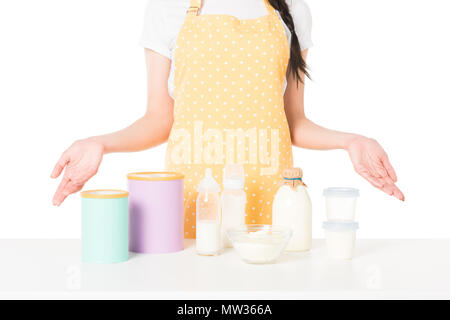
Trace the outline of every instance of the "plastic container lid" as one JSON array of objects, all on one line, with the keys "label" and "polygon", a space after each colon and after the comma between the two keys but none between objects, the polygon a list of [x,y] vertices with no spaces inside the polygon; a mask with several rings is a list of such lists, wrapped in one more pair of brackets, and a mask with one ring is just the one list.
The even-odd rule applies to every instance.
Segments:
[{"label": "plastic container lid", "polygon": [[184,179],[184,177],[182,174],[175,172],[135,172],[133,173],[129,173],[126,177],[131,180],[154,181],[178,180]]},{"label": "plastic container lid", "polygon": [[223,177],[223,184],[224,188],[229,189],[244,189],[245,179],[244,169],[242,165],[238,164],[227,164],[224,169],[223,172],[224,172]]},{"label": "plastic container lid", "polygon": [[359,197],[359,190],[355,188],[343,187],[331,187],[323,190],[323,195],[326,197]]},{"label": "plastic container lid", "polygon": [[210,168],[206,168],[205,176],[200,182],[197,189],[198,192],[215,192],[219,193],[220,191],[220,186],[213,177],[212,175],[212,171]]},{"label": "plastic container lid", "polygon": [[349,221],[325,221],[323,224],[323,228],[326,230],[338,232],[354,231],[359,228],[359,224],[357,222]]},{"label": "plastic container lid", "polygon": [[102,189],[98,190],[88,190],[81,192],[81,197],[84,198],[104,199],[108,199],[123,198],[128,197],[129,193],[127,191],[110,189]]}]

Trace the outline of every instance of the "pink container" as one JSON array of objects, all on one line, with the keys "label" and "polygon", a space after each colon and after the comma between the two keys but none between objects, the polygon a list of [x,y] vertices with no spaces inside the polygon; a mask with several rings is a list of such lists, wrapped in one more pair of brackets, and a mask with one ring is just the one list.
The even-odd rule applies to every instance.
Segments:
[{"label": "pink container", "polygon": [[129,250],[133,252],[144,253],[166,253],[179,251],[184,249],[183,238],[184,240],[183,229],[184,225],[183,220],[184,210],[183,201],[184,197],[183,192],[183,182],[184,176],[178,173],[170,172],[139,172],[127,174],[129,191]]}]

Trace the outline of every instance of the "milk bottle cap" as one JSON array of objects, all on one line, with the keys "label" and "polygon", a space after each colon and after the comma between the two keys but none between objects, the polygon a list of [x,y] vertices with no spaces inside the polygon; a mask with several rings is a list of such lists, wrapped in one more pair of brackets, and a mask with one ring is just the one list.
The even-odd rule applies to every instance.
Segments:
[{"label": "milk bottle cap", "polygon": [[213,177],[212,175],[212,171],[210,168],[206,168],[205,176],[200,182],[197,189],[198,192],[220,192],[220,186]]},{"label": "milk bottle cap", "polygon": [[306,186],[303,181],[303,172],[301,168],[287,168],[283,170],[283,180],[282,184],[291,186],[293,188],[297,187],[299,185]]},{"label": "milk bottle cap", "polygon": [[241,189],[244,187],[245,179],[244,169],[242,165],[240,164],[227,164],[225,168],[224,169],[223,180],[223,184],[224,188],[229,189]]}]

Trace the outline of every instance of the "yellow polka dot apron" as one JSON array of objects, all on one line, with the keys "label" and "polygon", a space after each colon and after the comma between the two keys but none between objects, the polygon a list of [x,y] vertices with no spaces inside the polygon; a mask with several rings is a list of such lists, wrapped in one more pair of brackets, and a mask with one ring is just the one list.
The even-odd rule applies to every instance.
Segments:
[{"label": "yellow polka dot apron", "polygon": [[284,169],[292,166],[292,150],[289,129],[284,110],[283,94],[284,84],[289,57],[289,45],[282,23],[272,6],[264,0],[268,14],[259,18],[242,20],[230,15],[200,14],[201,0],[192,0],[177,38],[175,52],[174,122],[167,145],[166,166],[168,170],[183,173],[185,177],[184,206],[185,238],[195,238],[197,185],[204,176],[206,168],[211,168],[217,183],[222,184],[223,169],[227,163],[238,163],[243,164],[246,176],[244,188],[247,196],[246,213],[246,223],[271,224],[272,202]]}]

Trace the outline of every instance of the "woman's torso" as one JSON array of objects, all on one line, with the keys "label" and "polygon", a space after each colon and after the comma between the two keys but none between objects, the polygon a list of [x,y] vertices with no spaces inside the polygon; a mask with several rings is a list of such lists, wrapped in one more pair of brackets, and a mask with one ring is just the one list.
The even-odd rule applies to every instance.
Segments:
[{"label": "woman's torso", "polygon": [[[173,59],[175,48],[175,44],[180,29],[184,21],[190,0],[150,0],[148,9],[147,10],[146,25],[143,32],[141,42],[143,46],[152,49],[165,55],[171,59],[171,68],[168,81],[168,86],[169,94],[174,98],[175,60]],[[267,10],[263,1],[259,0],[203,0],[203,5],[201,14],[221,14],[233,16],[240,20],[253,19],[267,15]],[[287,0],[296,28],[302,50],[312,47],[311,34],[311,18],[309,8],[303,0]],[[281,22],[289,42],[291,34],[283,21]],[[286,82],[284,81],[284,90],[286,86]]]},{"label": "woman's torso", "polygon": [[[174,57],[175,63],[174,124],[169,138],[166,159],[167,169],[185,174],[185,236],[192,237],[195,230],[195,211],[196,187],[203,176],[206,168],[211,168],[217,181],[222,184],[222,170],[227,163],[240,163],[244,165],[246,176],[245,189],[248,201],[246,209],[248,223],[271,223],[271,204],[283,169],[292,166],[292,154],[289,130],[284,110],[283,95],[283,83],[289,58],[289,45],[281,21],[272,8],[268,6],[269,12],[258,18],[241,20],[234,16],[209,14],[189,15],[181,28],[177,41]],[[258,0],[264,5],[265,0]]]}]

